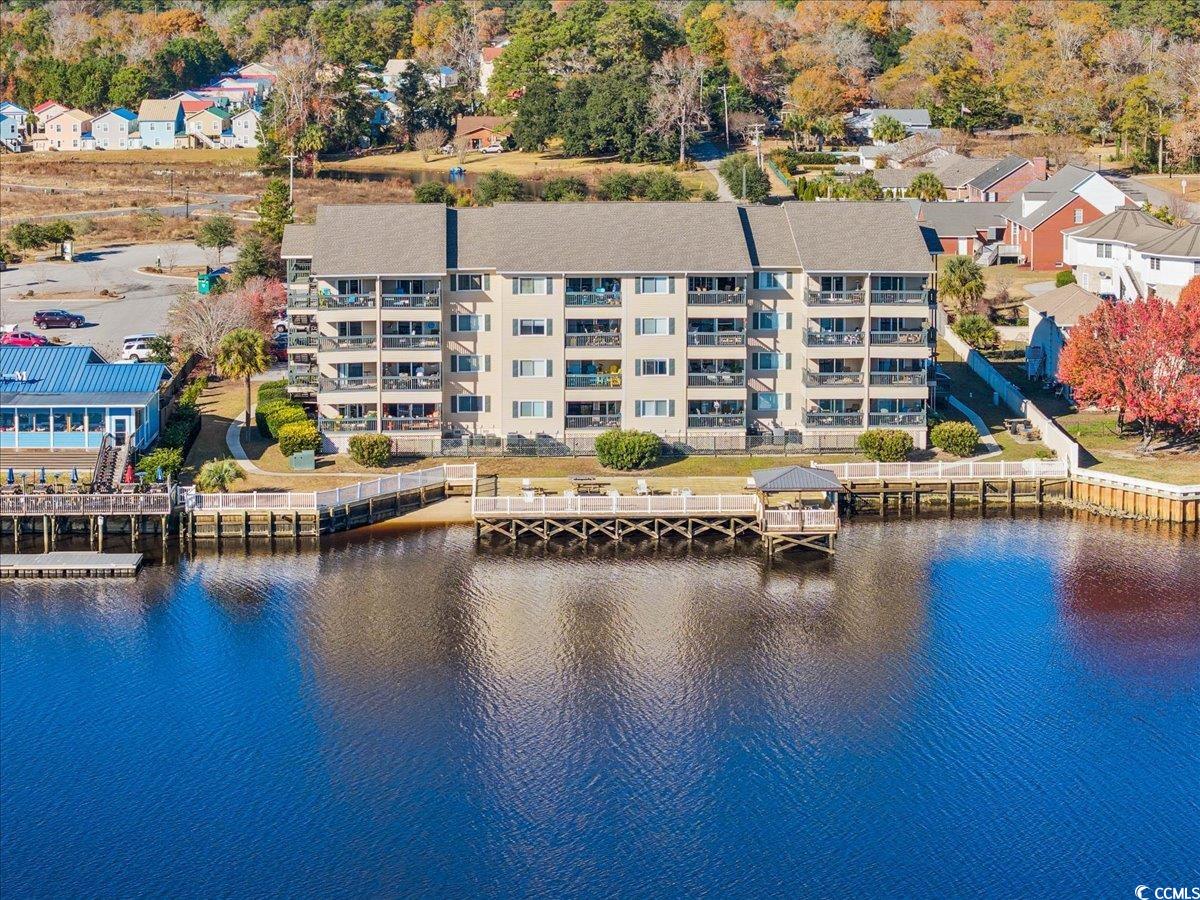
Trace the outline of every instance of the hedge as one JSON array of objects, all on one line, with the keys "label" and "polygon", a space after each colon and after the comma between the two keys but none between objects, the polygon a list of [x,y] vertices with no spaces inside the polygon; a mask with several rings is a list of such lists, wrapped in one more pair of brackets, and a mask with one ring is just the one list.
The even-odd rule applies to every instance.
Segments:
[{"label": "hedge", "polygon": [[317,451],[321,449],[323,441],[321,434],[313,423],[305,418],[305,420],[283,424],[278,430],[279,450],[285,456],[290,456],[297,452],[308,450]]},{"label": "hedge", "polygon": [[648,468],[658,460],[662,449],[662,440],[655,434],[633,430],[615,430],[606,431],[595,439],[595,448],[598,460],[603,467],[620,470],[632,470]]},{"label": "hedge", "polygon": [[967,422],[949,420],[939,423],[932,428],[930,434],[931,443],[936,447],[959,457],[966,457],[974,454],[980,436],[976,427]]},{"label": "hedge", "polygon": [[857,443],[860,450],[870,461],[885,462],[903,462],[914,445],[912,437],[909,433],[896,429],[869,429],[859,435]]},{"label": "hedge", "polygon": [[289,399],[287,391],[288,382],[285,379],[262,383],[259,387],[257,395],[257,403],[261,404],[272,399]]},{"label": "hedge", "polygon": [[379,468],[387,466],[391,459],[392,453],[391,439],[386,435],[380,434],[359,434],[351,437],[349,443],[349,454],[354,461],[361,465],[374,468]]},{"label": "hedge", "polygon": [[283,407],[297,405],[286,398],[271,398],[264,402],[258,402],[255,407],[255,420],[256,428],[260,436],[267,439],[271,437],[268,425],[268,417],[277,410]]},{"label": "hedge", "polygon": [[177,474],[183,466],[183,454],[181,448],[160,446],[142,456],[137,465],[137,471],[147,477],[154,477],[160,468],[165,475],[173,476]]},{"label": "hedge", "polygon": [[267,426],[272,438],[278,440],[280,428],[286,425],[308,420],[308,416],[303,407],[293,403],[289,403],[273,409],[267,416]]}]

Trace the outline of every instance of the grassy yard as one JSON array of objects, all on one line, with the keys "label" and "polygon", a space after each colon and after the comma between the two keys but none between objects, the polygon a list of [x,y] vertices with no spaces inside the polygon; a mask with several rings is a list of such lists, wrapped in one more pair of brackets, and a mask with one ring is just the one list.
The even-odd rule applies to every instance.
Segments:
[{"label": "grassy yard", "polygon": [[[1158,175],[1138,175],[1136,180],[1169,192],[1194,202],[1200,202],[1200,174],[1178,176]],[[1183,186],[1186,182],[1186,192]]]}]

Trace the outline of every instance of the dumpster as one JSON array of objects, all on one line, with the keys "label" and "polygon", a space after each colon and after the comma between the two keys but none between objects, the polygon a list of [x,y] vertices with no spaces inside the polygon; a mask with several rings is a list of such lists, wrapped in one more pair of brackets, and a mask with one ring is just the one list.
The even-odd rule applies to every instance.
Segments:
[{"label": "dumpster", "polygon": [[212,272],[206,272],[197,274],[197,291],[201,294],[208,294],[216,292],[221,282],[221,277],[218,273]]}]

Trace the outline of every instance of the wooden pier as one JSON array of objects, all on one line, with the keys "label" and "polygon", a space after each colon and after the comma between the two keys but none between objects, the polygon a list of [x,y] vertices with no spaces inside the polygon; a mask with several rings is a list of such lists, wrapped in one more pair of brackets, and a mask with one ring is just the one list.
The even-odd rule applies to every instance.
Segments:
[{"label": "wooden pier", "polygon": [[143,557],[140,553],[55,552],[42,554],[0,554],[0,579],[89,578],[135,577],[142,563]]},{"label": "wooden pier", "polygon": [[140,537],[149,532],[165,539],[170,530],[174,507],[174,490],[144,493],[16,494],[0,495],[0,530],[10,535],[15,548],[22,534],[41,535],[44,553],[51,553],[59,538],[87,534],[89,543],[98,551],[103,551],[106,534],[128,534],[135,548]]}]

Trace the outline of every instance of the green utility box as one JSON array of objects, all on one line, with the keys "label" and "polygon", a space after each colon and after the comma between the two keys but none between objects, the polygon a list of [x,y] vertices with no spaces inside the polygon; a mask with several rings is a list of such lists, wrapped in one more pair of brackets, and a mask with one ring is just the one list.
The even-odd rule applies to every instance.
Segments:
[{"label": "green utility box", "polygon": [[289,459],[291,469],[297,471],[311,471],[315,469],[315,451],[311,450],[303,450],[292,454]]}]

